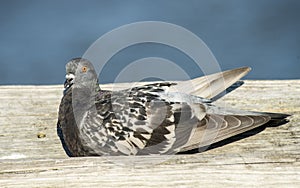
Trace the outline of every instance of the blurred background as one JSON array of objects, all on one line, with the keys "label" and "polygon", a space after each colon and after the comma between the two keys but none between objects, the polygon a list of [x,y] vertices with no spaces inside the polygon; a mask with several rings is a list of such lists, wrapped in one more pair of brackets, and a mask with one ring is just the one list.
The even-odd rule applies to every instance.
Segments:
[{"label": "blurred background", "polygon": [[[202,39],[212,51],[219,63],[222,70],[245,66],[249,66],[253,69],[246,79],[300,79],[300,0],[185,0],[129,0],[125,1],[119,0],[89,0],[85,1],[73,0],[0,0],[0,18],[1,22],[0,31],[0,84],[60,84],[64,82],[65,70],[65,64],[70,58],[82,56],[91,44],[104,34],[125,24],[140,21],[161,21],[173,23],[188,29]],[[151,44],[133,46],[123,50],[112,58],[101,74],[101,83],[113,82],[117,75],[129,63],[138,59],[151,56],[160,57],[171,60],[177,63],[193,78],[202,75],[201,70],[197,69],[191,60],[179,51],[166,46]]]}]

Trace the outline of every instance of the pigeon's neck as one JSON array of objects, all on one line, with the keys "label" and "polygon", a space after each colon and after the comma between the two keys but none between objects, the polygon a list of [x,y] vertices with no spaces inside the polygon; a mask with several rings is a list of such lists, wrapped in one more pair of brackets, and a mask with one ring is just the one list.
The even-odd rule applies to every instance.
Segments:
[{"label": "pigeon's neck", "polygon": [[100,90],[100,88],[99,83],[97,79],[93,80],[90,80],[82,82],[78,82],[73,84],[73,89],[79,89],[83,90],[85,89],[90,91],[94,91],[96,92]]},{"label": "pigeon's neck", "polygon": [[99,84],[98,81],[94,80],[94,81],[87,82],[84,84],[79,83],[81,84],[76,83],[73,85],[72,92],[73,93],[72,97],[73,103],[77,104],[83,108],[83,109],[87,109],[94,105],[95,99],[95,98],[100,90]]}]

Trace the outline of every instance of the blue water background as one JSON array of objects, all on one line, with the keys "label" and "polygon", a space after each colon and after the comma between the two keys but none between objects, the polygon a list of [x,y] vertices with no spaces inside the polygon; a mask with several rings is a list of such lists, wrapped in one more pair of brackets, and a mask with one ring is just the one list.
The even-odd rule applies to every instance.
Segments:
[{"label": "blue water background", "polygon": [[[182,26],[194,33],[204,41],[214,54],[223,70],[244,66],[249,66],[253,69],[246,79],[300,79],[300,0],[185,0],[97,0],[90,0],[84,1],[72,0],[0,0],[0,84],[60,84],[64,82],[65,64],[71,58],[81,56],[94,41],[107,32],[122,25],[140,21],[161,21],[168,22]],[[147,44],[129,47],[112,58],[101,74],[101,83],[113,82],[119,72],[131,62],[137,59],[152,56],[162,57],[176,62],[192,77],[196,77],[202,74],[201,70],[197,69],[191,60],[176,50],[163,46]],[[171,74],[166,69],[166,74]],[[178,78],[174,74],[174,79]]]}]

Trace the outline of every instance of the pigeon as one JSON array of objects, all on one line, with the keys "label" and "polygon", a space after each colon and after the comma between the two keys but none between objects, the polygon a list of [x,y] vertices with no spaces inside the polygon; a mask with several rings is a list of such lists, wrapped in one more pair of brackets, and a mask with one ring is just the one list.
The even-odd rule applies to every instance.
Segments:
[{"label": "pigeon", "polygon": [[188,151],[213,144],[271,122],[281,121],[288,117],[288,114],[246,111],[213,105],[215,97],[231,86],[250,71],[250,67],[243,67],[185,81],[163,81],[137,85],[130,88],[123,88],[119,90],[102,90],[99,85],[98,78],[93,65],[89,60],[81,58],[75,58],[66,63],[66,78],[63,95],[59,108],[57,127],[57,132],[66,153],[69,157],[92,156],[147,155],[169,155]]}]

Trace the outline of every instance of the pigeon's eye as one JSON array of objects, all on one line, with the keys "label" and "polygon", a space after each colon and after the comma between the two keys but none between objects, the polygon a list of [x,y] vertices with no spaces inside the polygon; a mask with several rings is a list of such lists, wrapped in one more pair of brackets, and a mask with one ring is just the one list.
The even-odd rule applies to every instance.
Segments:
[{"label": "pigeon's eye", "polygon": [[85,66],[82,67],[82,72],[85,72],[83,73],[87,72],[87,67]]}]

